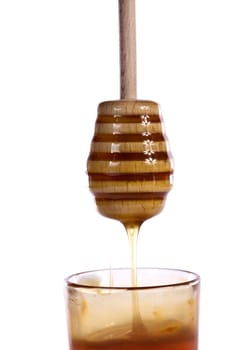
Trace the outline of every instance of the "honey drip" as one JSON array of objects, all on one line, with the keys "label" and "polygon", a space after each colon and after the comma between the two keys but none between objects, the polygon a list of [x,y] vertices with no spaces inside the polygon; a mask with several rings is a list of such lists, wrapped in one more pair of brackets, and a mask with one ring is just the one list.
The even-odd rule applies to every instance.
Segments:
[{"label": "honey drip", "polygon": [[[131,273],[131,281],[132,287],[137,287],[137,245],[140,226],[141,225],[137,223],[134,223],[130,224],[126,224],[125,227],[127,234],[129,242],[130,253]],[[141,336],[144,332],[145,334],[146,330],[143,324],[140,313],[140,310],[138,294],[136,290],[132,290],[132,313],[133,317],[132,322],[132,333],[136,336]]]},{"label": "honey drip", "polygon": [[129,242],[130,254],[131,274],[131,276],[132,286],[135,287],[137,286],[137,275],[136,271],[137,263],[137,247],[138,237],[139,233],[140,225],[136,223],[131,223],[133,224],[126,224],[125,227],[127,234]]}]

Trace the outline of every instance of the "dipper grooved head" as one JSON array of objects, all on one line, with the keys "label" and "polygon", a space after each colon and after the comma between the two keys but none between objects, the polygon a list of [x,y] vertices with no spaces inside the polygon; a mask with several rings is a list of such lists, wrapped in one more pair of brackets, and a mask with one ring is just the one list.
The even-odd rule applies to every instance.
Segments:
[{"label": "dipper grooved head", "polygon": [[164,128],[159,105],[153,101],[133,100],[117,100],[99,103],[98,114],[95,126],[95,130],[87,163],[87,171],[89,178],[89,187],[94,196],[99,213],[106,217],[118,220],[124,224],[132,222],[136,222],[141,223],[147,219],[156,215],[162,210],[165,204],[166,196],[172,187],[173,169],[173,162]]}]

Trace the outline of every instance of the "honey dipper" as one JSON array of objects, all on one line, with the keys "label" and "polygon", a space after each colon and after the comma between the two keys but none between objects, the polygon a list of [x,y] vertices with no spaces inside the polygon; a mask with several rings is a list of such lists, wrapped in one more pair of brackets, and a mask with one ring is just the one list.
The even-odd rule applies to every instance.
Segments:
[{"label": "honey dipper", "polygon": [[160,213],[165,204],[166,197],[172,186],[173,164],[167,138],[165,133],[159,104],[153,101],[137,100],[136,87],[136,57],[135,0],[119,0],[120,54],[120,100],[108,101],[99,104],[94,134],[87,163],[87,171],[89,179],[89,187],[94,196],[99,213],[106,217],[118,220],[128,227],[132,225],[140,225],[146,220]]}]

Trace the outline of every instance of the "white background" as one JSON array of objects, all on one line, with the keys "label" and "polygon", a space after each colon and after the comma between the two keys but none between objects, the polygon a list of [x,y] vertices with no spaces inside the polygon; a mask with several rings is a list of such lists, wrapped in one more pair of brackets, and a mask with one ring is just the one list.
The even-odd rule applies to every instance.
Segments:
[{"label": "white background", "polygon": [[[0,7],[0,350],[27,349],[67,350],[67,340],[63,293],[63,280],[67,275],[85,269],[109,266],[111,257],[113,266],[128,264],[128,244],[123,227],[117,222],[103,218],[96,211],[92,196],[89,192],[86,171],[86,161],[94,128],[98,102],[119,98],[118,5],[116,0],[55,1],[51,0],[0,0]],[[167,266],[193,270],[202,276],[200,338],[200,350],[232,348],[233,289],[232,284],[232,203],[233,187],[232,154],[233,144],[232,131],[233,39],[232,2],[225,0],[175,0],[137,0],[138,98],[155,100],[161,104],[167,133],[175,161],[174,187],[168,198],[163,213],[143,224],[139,238],[139,265]]]}]

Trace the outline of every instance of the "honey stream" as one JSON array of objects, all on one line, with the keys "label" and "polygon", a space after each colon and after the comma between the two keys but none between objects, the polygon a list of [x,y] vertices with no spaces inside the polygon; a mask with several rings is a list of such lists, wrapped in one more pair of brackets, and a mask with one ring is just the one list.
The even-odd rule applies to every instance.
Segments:
[{"label": "honey stream", "polygon": [[[129,242],[130,257],[131,269],[131,283],[132,287],[136,287],[138,286],[137,279],[137,257],[138,237],[141,224],[136,222],[132,223],[124,224],[127,234]],[[143,324],[143,323],[140,312],[140,307],[139,303],[138,292],[137,290],[133,290],[132,293],[132,332],[135,336],[139,336],[146,332],[146,330]]]}]

